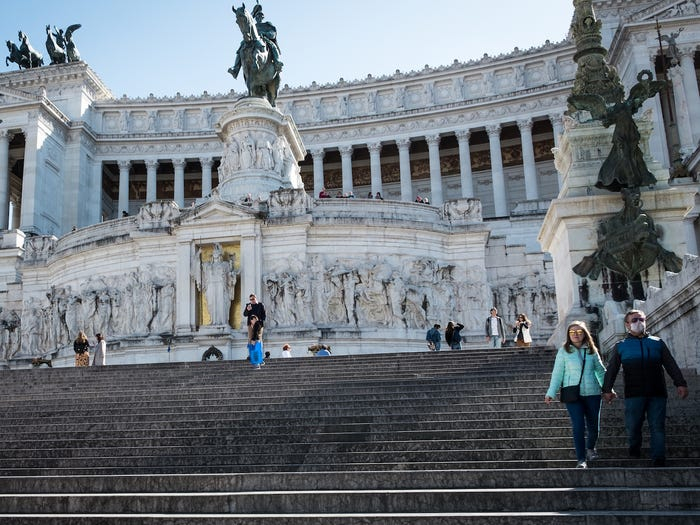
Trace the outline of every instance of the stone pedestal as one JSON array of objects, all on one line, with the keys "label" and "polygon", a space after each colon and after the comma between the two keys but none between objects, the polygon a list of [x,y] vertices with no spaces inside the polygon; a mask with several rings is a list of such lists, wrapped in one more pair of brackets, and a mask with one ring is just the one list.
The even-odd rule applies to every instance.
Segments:
[{"label": "stone pedestal", "polygon": [[238,203],[249,195],[254,199],[267,200],[271,191],[282,189],[303,189],[298,162],[304,159],[306,152],[297,129],[291,117],[283,114],[262,98],[247,97],[238,101],[228,113],[224,114],[216,125],[216,130],[224,144],[224,152],[219,170],[219,185],[215,190],[221,199]]}]

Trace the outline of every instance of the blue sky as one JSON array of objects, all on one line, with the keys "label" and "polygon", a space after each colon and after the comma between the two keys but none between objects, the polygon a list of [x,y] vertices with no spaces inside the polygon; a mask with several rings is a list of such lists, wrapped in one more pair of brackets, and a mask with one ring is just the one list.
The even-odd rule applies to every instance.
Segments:
[{"label": "blue sky", "polygon": [[[547,40],[558,42],[567,35],[573,11],[572,0],[357,0],[340,2],[335,0],[261,0],[264,14],[277,28],[283,63],[282,83],[294,87],[308,86],[313,81],[322,84],[382,75],[421,69],[427,64],[433,67],[479,58],[485,53],[494,55],[541,45]],[[0,19],[0,38],[18,43],[17,31],[21,29],[29,35],[31,45],[46,56],[46,24],[64,29],[78,22],[83,26],[74,33],[74,40],[82,57],[106,84],[115,96],[145,97],[152,93],[157,96],[198,95],[205,91],[211,94],[245,91],[242,76],[235,80],[227,73],[241,38],[228,0],[15,0],[3,3]],[[0,62],[0,72],[16,70],[16,64]],[[248,0],[247,7],[252,10],[255,0]]]}]

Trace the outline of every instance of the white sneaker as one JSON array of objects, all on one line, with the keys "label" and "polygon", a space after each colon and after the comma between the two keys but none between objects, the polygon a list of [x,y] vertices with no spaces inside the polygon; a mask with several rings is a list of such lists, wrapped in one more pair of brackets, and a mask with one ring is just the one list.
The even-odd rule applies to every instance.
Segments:
[{"label": "white sneaker", "polygon": [[579,461],[576,466],[577,469],[584,469],[588,468],[586,461]]},{"label": "white sneaker", "polygon": [[591,461],[595,460],[599,458],[599,455],[596,449],[588,449],[586,454],[587,460],[587,461]]}]

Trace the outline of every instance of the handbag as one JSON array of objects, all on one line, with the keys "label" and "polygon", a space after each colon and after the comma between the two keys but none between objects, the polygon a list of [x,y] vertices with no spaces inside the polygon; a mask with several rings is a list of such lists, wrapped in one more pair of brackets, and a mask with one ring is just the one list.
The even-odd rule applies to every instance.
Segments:
[{"label": "handbag", "polygon": [[582,367],[581,374],[578,384],[564,387],[562,386],[560,389],[560,402],[565,403],[570,403],[577,402],[580,398],[580,385],[582,378],[585,366],[586,355],[586,351],[584,349],[584,354]]}]

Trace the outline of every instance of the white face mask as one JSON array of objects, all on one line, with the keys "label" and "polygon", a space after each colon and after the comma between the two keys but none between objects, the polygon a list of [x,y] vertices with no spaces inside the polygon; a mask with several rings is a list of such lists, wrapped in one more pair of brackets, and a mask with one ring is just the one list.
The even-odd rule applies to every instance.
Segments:
[{"label": "white face mask", "polygon": [[636,321],[638,322],[631,323],[630,326],[630,331],[634,333],[639,334],[644,333],[646,328],[646,323],[643,321]]}]

